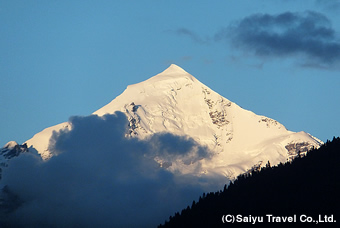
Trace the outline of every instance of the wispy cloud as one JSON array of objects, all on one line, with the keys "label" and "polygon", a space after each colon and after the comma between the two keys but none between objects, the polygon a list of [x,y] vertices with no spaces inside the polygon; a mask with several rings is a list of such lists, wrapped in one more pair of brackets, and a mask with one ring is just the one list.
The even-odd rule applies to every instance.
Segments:
[{"label": "wispy cloud", "polygon": [[176,34],[180,36],[184,36],[190,38],[191,40],[200,44],[208,44],[209,42],[209,38],[203,38],[203,37],[192,30],[187,28],[179,28],[179,29],[172,31]]},{"label": "wispy cloud", "polygon": [[340,8],[340,2],[337,0],[317,0],[315,1],[318,7],[319,6],[320,6],[325,9],[332,12],[339,12]]},{"label": "wispy cloud", "polygon": [[224,40],[231,41],[232,45],[247,52],[251,52],[258,56],[265,57],[285,57],[290,56],[303,57],[305,66],[317,66],[330,67],[334,66],[340,62],[340,43],[336,36],[329,20],[326,16],[320,13],[308,11],[303,13],[296,13],[288,12],[276,15],[264,14],[257,14],[249,16],[221,31],[215,35],[215,40],[218,41]]},{"label": "wispy cloud", "polygon": [[[215,183],[221,184],[227,180],[210,177],[197,177],[189,174],[185,175],[176,171],[175,164],[194,168],[200,166],[200,159],[209,158],[209,153],[205,148],[201,147],[192,139],[168,134],[157,134],[144,141],[125,137],[126,129],[128,123],[125,115],[119,112],[114,115],[78,117],[69,118],[73,130],[54,132],[50,147],[55,156],[45,162],[32,154],[23,154],[10,162],[9,166],[3,173],[2,184],[6,184],[10,192],[18,196],[24,204],[17,203],[11,212],[2,217],[0,208],[0,218],[5,218],[0,225],[31,227],[147,227],[156,226],[164,221],[171,214],[183,208],[194,200],[204,191],[222,188]],[[160,167],[155,158],[164,160],[164,167]]]}]

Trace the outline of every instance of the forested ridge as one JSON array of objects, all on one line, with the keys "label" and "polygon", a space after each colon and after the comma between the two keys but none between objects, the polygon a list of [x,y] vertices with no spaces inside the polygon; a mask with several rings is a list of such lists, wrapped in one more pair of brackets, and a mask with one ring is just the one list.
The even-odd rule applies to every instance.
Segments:
[{"label": "forested ridge", "polygon": [[[329,140],[318,149],[313,149],[307,153],[304,157],[299,156],[291,162],[272,167],[269,162],[260,170],[254,170],[249,173],[241,175],[222,190],[215,192],[205,193],[200,197],[198,202],[193,201],[192,205],[173,215],[163,224],[158,227],[215,227],[252,226],[251,222],[244,222],[254,216],[264,217],[263,222],[254,224],[261,226],[265,224],[285,227],[288,225],[294,225],[291,227],[309,227],[315,225],[315,220],[319,222],[319,226],[327,225],[327,227],[340,227],[340,208],[339,204],[340,184],[339,170],[340,166],[340,138],[335,138],[331,141]],[[268,221],[268,215],[288,217],[295,216],[297,220],[290,223],[277,220],[274,225],[273,221]],[[243,218],[241,222],[222,222],[222,215],[231,215]],[[300,216],[313,218],[313,222],[300,222]],[[331,216],[338,222],[332,223],[323,221],[326,215],[329,221]]]}]

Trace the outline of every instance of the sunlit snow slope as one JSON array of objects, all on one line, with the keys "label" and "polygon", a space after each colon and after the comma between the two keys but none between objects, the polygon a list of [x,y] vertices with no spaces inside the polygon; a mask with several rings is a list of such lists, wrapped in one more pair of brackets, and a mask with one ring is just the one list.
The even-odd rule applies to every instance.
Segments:
[{"label": "sunlit snow slope", "polygon": [[[281,124],[274,120],[243,109],[236,104],[218,94],[200,82],[194,77],[176,65],[172,65],[161,73],[147,80],[137,84],[129,85],[123,93],[105,106],[93,113],[100,116],[107,114],[112,114],[116,111],[124,112],[129,120],[129,131],[127,137],[136,137],[143,139],[155,133],[168,132],[178,135],[191,137],[200,144],[207,147],[211,154],[211,159],[202,159],[200,170],[194,169],[182,169],[183,172],[194,172],[198,175],[204,173],[208,175],[216,173],[232,178],[256,166],[264,165],[269,161],[273,165],[286,161],[295,156],[298,151],[305,152],[312,147],[317,147],[323,142],[304,132],[297,133],[289,131]],[[28,147],[35,148],[45,160],[52,156],[48,149],[49,140],[53,131],[72,127],[69,123],[63,123],[44,130],[26,142]],[[173,163],[168,169],[181,169],[181,165]],[[155,159],[161,164],[165,161]]]}]

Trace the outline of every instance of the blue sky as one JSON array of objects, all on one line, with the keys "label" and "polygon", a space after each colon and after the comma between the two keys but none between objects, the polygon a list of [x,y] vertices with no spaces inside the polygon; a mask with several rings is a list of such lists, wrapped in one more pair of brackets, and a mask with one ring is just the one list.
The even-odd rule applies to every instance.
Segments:
[{"label": "blue sky", "polygon": [[340,129],[340,2],[333,0],[323,1],[319,0],[303,1],[280,0],[244,1],[155,1],[34,1],[0,0],[0,146],[11,140],[22,143],[44,128],[66,121],[73,115],[88,115],[106,104],[123,92],[127,85],[140,82],[164,70],[172,63],[177,64],[215,91],[244,108],[275,119],[293,131],[305,131],[325,141],[339,135]]}]

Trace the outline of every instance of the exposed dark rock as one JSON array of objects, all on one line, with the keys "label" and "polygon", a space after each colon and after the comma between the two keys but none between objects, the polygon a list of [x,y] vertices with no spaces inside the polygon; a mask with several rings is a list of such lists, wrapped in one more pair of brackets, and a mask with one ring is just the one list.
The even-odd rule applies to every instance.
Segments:
[{"label": "exposed dark rock", "polygon": [[7,159],[11,159],[12,158],[20,155],[20,154],[28,151],[27,144],[25,143],[22,145],[16,144],[16,145],[12,147],[8,144],[6,144],[6,146],[0,149],[0,155]]}]

